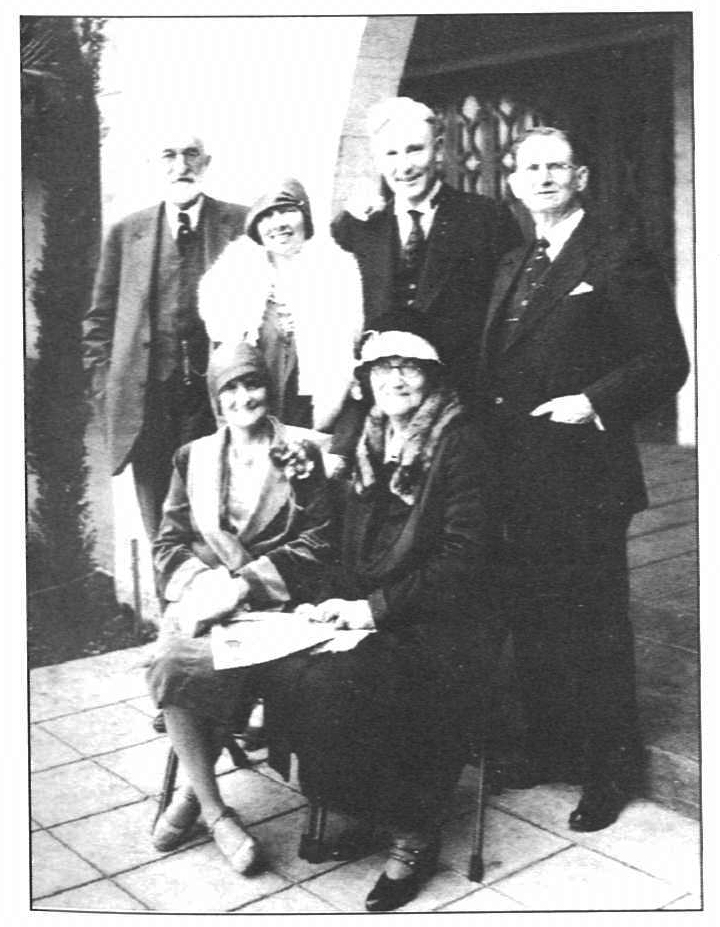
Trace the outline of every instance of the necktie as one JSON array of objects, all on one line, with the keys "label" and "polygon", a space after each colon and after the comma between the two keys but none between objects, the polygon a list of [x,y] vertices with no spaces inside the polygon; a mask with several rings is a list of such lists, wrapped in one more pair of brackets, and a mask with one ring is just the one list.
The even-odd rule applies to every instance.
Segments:
[{"label": "necktie", "polygon": [[178,220],[177,241],[179,249],[182,253],[192,236],[193,232],[190,222],[190,218],[188,213],[184,211],[180,211],[177,216]]},{"label": "necktie", "polygon": [[424,232],[420,220],[422,213],[417,210],[407,210],[412,222],[412,226],[410,234],[404,246],[402,254],[403,263],[408,270],[414,271],[419,266],[423,247],[425,240]]},{"label": "necktie", "polygon": [[529,303],[543,276],[551,263],[547,253],[549,243],[544,237],[536,240],[532,251],[525,266],[522,277],[518,285],[515,302],[515,317],[507,321],[517,321],[517,317],[521,315]]},{"label": "necktie", "polygon": [[503,320],[502,331],[496,329],[497,346],[500,350],[504,350],[512,339],[518,324],[521,320],[539,284],[542,277],[551,263],[547,253],[547,248],[549,244],[546,239],[542,238],[536,241],[518,280],[514,296],[505,303],[504,314],[499,317]]},{"label": "necktie", "polygon": [[547,254],[547,250],[549,243],[544,237],[536,240],[532,259],[533,267],[533,271],[531,272],[532,282],[537,282],[551,264],[550,260]]}]

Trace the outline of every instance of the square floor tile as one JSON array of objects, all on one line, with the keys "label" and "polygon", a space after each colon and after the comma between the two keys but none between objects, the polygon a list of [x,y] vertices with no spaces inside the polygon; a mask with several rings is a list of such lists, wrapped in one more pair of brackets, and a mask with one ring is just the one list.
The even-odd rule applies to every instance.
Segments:
[{"label": "square floor tile", "polygon": [[[298,882],[338,866],[338,862],[332,860],[318,864],[313,864],[299,858],[298,851],[301,835],[305,829],[307,814],[304,808],[253,826],[251,830],[262,845],[269,867],[291,881]],[[325,837],[329,845],[332,841],[333,829],[328,826]],[[335,823],[336,816],[332,814],[330,824]]]},{"label": "square floor tile", "polygon": [[497,886],[500,891],[534,911],[567,910],[579,911],[632,910],[657,910],[677,897],[675,888],[660,880],[577,845],[565,850],[501,881]]},{"label": "square floor tile", "polygon": [[234,874],[213,841],[170,856],[116,877],[114,881],[152,910],[185,913],[220,912],[233,910],[249,902],[287,887],[289,883],[274,873],[266,872],[249,878]]},{"label": "square floor tile", "polygon": [[31,776],[31,801],[33,818],[46,827],[104,811],[145,798],[143,794],[111,773],[90,761],[85,760],[79,762],[36,773]]},{"label": "square floor tile", "polygon": [[569,814],[577,806],[581,793],[581,787],[558,784],[553,785],[541,785],[530,789],[518,790],[507,790],[498,795],[491,796],[489,802],[492,807],[497,807],[530,823],[535,824],[575,843],[576,835],[567,825]]},{"label": "square floor tile", "polygon": [[[134,868],[164,856],[153,847],[151,840],[151,829],[155,816],[157,805],[154,801],[147,800],[98,814],[52,828],[51,833],[56,836],[107,875]],[[207,832],[200,822],[193,833],[194,840],[207,838]]]},{"label": "square floor tile", "polygon": [[239,913],[246,914],[273,914],[277,915],[290,914],[323,914],[338,913],[336,909],[316,896],[299,886],[294,886],[252,903],[242,908]]},{"label": "square floor tile", "polygon": [[[348,913],[365,911],[365,898],[377,880],[384,867],[387,858],[385,854],[375,854],[362,860],[346,864],[316,878],[303,883],[304,887],[341,911]],[[402,913],[414,913],[434,911],[471,892],[477,885],[450,869],[440,869],[423,887],[419,895],[402,909]]]},{"label": "square floor tile", "polygon": [[630,616],[636,637],[691,650],[697,653],[699,649],[699,630],[697,606],[690,601],[692,597],[688,595],[688,602],[676,600],[659,600],[650,602],[633,598],[630,607]]},{"label": "square floor tile", "polygon": [[697,531],[694,525],[683,525],[647,535],[630,538],[628,544],[628,560],[630,569],[646,564],[672,558],[695,550],[697,546]]},{"label": "square floor tile", "polygon": [[377,853],[360,860],[344,864],[317,877],[303,883],[303,887],[340,911],[347,913],[365,912],[365,898],[375,883],[386,862],[386,853]]},{"label": "square floor tile", "polygon": [[238,770],[230,774],[221,776],[218,780],[222,797],[225,803],[236,809],[244,823],[250,825],[301,807],[306,803],[304,797],[286,787],[252,770]]},{"label": "square floor tile", "polygon": [[112,652],[95,657],[85,658],[56,665],[33,669],[30,673],[30,714],[33,721],[58,717],[68,713],[100,706],[148,694],[145,679],[146,666],[155,644],[148,644],[141,647]]},{"label": "square floor tile", "polygon": [[147,795],[159,795],[162,789],[163,779],[169,748],[169,740],[164,736],[151,741],[104,754],[95,758],[97,764],[115,773]]},{"label": "square floor tile", "polygon": [[630,584],[632,595],[651,602],[655,597],[660,598],[681,595],[697,589],[698,557],[696,550],[660,563],[654,563],[632,569],[630,575]]},{"label": "square floor tile", "polygon": [[697,503],[695,499],[669,502],[663,505],[657,505],[635,515],[632,524],[631,535],[661,530],[665,528],[695,522],[697,515]]},{"label": "square floor tile", "polygon": [[92,709],[52,720],[44,721],[43,728],[69,744],[85,756],[91,756],[111,751],[161,737],[154,730],[146,715],[132,706],[121,703]]},{"label": "square floor tile", "polygon": [[[485,808],[485,828],[482,853],[485,866],[484,884],[493,883],[515,871],[552,854],[570,845],[570,841],[556,836],[494,808]],[[468,814],[445,825],[442,836],[441,862],[463,875],[467,875],[470,858],[472,836],[475,823],[475,814]]]},{"label": "square floor tile", "polygon": [[[638,690],[638,704],[641,727],[646,745],[651,746],[692,761],[698,765],[700,746],[699,707],[697,701],[690,697],[674,696],[665,691],[656,691],[639,685]],[[689,690],[692,683],[688,680]]]},{"label": "square floor tile", "polygon": [[651,746],[646,752],[647,777],[653,786],[653,796],[666,805],[692,820],[698,820],[700,816],[700,788],[699,775],[700,769],[698,761]]},{"label": "square floor tile", "polygon": [[80,753],[54,736],[39,725],[35,724],[30,727],[30,749],[31,771],[38,771],[81,759]]},{"label": "square floor tile", "polygon": [[645,640],[637,642],[636,652],[638,687],[653,693],[666,695],[693,703],[697,702],[699,665],[698,655],[664,644]]},{"label": "square floor tile", "polygon": [[483,888],[455,901],[440,909],[442,913],[449,912],[485,912],[489,913],[496,912],[506,912],[526,910],[525,906],[519,902],[504,895],[492,888]]},{"label": "square floor tile", "polygon": [[650,801],[635,801],[626,808],[616,823],[603,831],[575,835],[576,842],[664,880],[691,893],[700,894],[700,824]]},{"label": "square floor tile", "polygon": [[658,484],[649,486],[649,498],[651,506],[657,506],[666,504],[671,502],[695,498],[697,497],[697,479],[678,479],[670,483]]},{"label": "square floor tile", "polygon": [[110,881],[102,880],[81,887],[72,889],[53,895],[38,902],[34,906],[34,910],[68,910],[98,912],[110,912],[143,911],[148,909]]},{"label": "square floor tile", "polygon": [[142,712],[150,718],[154,719],[158,713],[158,709],[149,695],[146,695],[128,700],[126,703],[131,706]]},{"label": "square floor tile", "polygon": [[37,832],[32,835],[31,846],[32,868],[32,897],[36,898],[100,878],[102,874],[91,865],[47,832]]}]

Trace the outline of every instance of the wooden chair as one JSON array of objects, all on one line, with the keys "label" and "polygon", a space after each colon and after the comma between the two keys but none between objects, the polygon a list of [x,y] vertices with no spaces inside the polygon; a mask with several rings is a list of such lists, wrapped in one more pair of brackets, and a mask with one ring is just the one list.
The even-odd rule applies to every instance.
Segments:
[{"label": "wooden chair", "polygon": [[[475,762],[479,771],[476,795],[476,805],[468,871],[468,879],[478,883],[482,882],[484,877],[483,846],[486,791],[486,756],[485,745],[482,740],[474,752]],[[328,860],[330,851],[324,840],[328,814],[328,809],[319,801],[310,799],[305,832],[301,836],[298,852],[299,857],[311,863],[319,863]],[[178,773],[178,759],[174,749],[170,746],[166,763],[158,808],[153,824],[153,829],[159,818],[171,803]],[[243,769],[252,766],[244,750],[238,742],[239,734],[229,734],[222,745],[227,749],[236,768]],[[161,711],[153,720],[153,727],[159,733],[166,733],[163,715]]]},{"label": "wooden chair", "polygon": [[[486,797],[486,761],[484,743],[476,751],[476,762],[479,773],[476,794],[476,805],[468,871],[468,879],[478,883],[482,882],[484,877],[483,845],[484,831],[484,820]],[[306,830],[301,836],[298,857],[312,863],[319,863],[329,859],[329,849],[324,843],[324,836],[327,820],[327,808],[319,802],[310,801],[308,811]]]},{"label": "wooden chair", "polygon": [[[165,767],[158,809],[152,825],[153,831],[158,820],[171,803],[176,784],[178,768],[178,757],[172,745],[169,749]],[[245,752],[238,742],[239,734],[229,734],[223,742],[223,749],[227,750],[236,768],[241,769],[248,768],[252,765]],[[163,734],[166,730],[163,713],[159,712],[153,720],[153,727],[156,732]]]}]

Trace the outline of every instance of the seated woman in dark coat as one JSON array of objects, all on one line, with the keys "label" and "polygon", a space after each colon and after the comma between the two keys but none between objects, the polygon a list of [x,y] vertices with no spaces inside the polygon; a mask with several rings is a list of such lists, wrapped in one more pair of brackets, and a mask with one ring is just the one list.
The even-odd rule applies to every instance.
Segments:
[{"label": "seated woman in dark coat", "polygon": [[[318,651],[299,653],[255,668],[253,682],[264,698],[270,751],[269,761],[286,775],[288,751],[298,754],[300,784],[307,796],[362,819],[368,831],[378,824],[391,827],[392,843],[387,865],[365,903],[369,911],[393,910],[413,898],[434,869],[439,849],[439,825],[465,760],[472,723],[480,714],[484,683],[495,657],[496,625],[489,572],[494,491],[487,447],[453,394],[443,386],[442,366],[431,343],[405,330],[371,334],[363,345],[359,375],[373,394],[375,404],[366,421],[346,494],[340,547],[342,564],[330,598],[304,610],[319,622],[332,622],[338,634]],[[182,676],[182,666],[176,658],[157,663],[154,675],[171,683],[153,687],[175,744],[173,717],[222,717],[224,703],[238,708],[247,678],[238,671],[212,672],[193,689],[171,681]],[[220,813],[198,790],[204,813],[218,840],[218,826],[210,815]],[[232,674],[221,695],[213,695],[216,677]],[[230,862],[247,859],[247,836]],[[347,854],[348,845],[338,847],[338,859]],[[327,556],[327,549],[316,549],[317,560]]]},{"label": "seated woman in dark coat", "polygon": [[[372,335],[363,345],[358,376],[369,386],[375,400],[359,443],[343,521],[341,598],[330,599],[313,609],[319,620],[333,620],[337,628],[371,630],[352,650],[287,658],[304,664],[290,693],[278,691],[269,700],[272,710],[286,712],[304,793],[332,807],[361,817],[367,834],[379,823],[391,827],[392,841],[387,867],[365,902],[369,911],[391,910],[410,901],[433,870],[439,852],[439,823],[466,759],[472,722],[481,715],[482,696],[496,649],[497,619],[491,596],[490,570],[494,489],[488,451],[476,427],[469,422],[454,392],[443,387],[443,368],[434,349],[425,339],[405,331],[387,331]],[[334,855],[347,855],[347,845]]]}]

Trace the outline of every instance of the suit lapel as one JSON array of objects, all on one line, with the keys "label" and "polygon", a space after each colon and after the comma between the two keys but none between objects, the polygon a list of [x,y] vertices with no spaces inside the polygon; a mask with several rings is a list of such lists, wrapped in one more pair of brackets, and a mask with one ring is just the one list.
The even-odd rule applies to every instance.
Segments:
[{"label": "suit lapel", "polygon": [[218,201],[205,195],[203,204],[202,217],[204,248],[204,257],[205,267],[209,268],[215,261],[229,240],[228,223],[228,214],[222,210],[222,205]]},{"label": "suit lapel", "polygon": [[486,364],[489,334],[495,322],[500,308],[504,302],[527,258],[528,247],[524,245],[506,254],[500,261],[498,267],[483,332],[481,352],[481,363]]},{"label": "suit lapel", "polygon": [[382,294],[383,305],[373,305],[371,318],[376,318],[385,312],[392,309],[394,288],[394,267],[399,241],[393,203],[391,201],[376,218],[372,228],[368,228],[368,240],[370,244],[371,261],[377,294]]},{"label": "suit lapel", "polygon": [[418,285],[417,305],[420,311],[426,312],[449,276],[453,273],[455,261],[462,256],[463,252],[461,237],[464,231],[464,222],[459,210],[459,198],[453,188],[443,185],[440,194],[440,199],[427,242],[427,252]]},{"label": "suit lapel", "polygon": [[257,505],[242,533],[242,537],[250,544],[273,520],[290,499],[291,489],[290,485],[276,466],[271,465],[268,469],[267,475],[261,490]]},{"label": "suit lapel", "polygon": [[138,217],[131,234],[129,245],[130,254],[128,264],[133,267],[133,276],[141,302],[146,302],[149,296],[152,285],[160,223],[164,221],[164,207],[160,203],[157,207],[145,211]]},{"label": "suit lapel", "polygon": [[529,305],[517,324],[508,341],[505,350],[510,350],[516,343],[524,338],[554,307],[559,300],[573,289],[576,284],[582,280],[588,261],[589,229],[584,217],[582,222],[574,232],[550,267],[537,289]]}]

